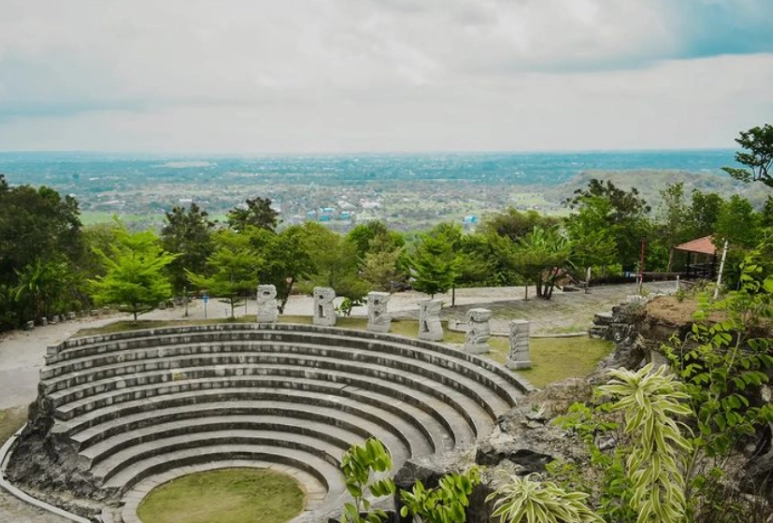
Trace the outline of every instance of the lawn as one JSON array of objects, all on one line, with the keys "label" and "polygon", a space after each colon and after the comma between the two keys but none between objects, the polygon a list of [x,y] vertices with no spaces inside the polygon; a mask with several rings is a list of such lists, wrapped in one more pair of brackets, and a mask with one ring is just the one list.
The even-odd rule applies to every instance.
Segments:
[{"label": "lawn", "polygon": [[265,469],[235,468],[209,471],[186,475],[157,487],[143,500],[138,509],[138,515],[143,523],[282,523],[294,517],[303,510],[305,494],[293,477]]}]

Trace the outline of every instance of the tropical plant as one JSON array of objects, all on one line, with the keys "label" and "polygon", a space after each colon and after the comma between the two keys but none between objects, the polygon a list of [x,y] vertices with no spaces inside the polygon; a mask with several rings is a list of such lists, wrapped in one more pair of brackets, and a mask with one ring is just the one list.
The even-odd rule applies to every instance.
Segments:
[{"label": "tropical plant", "polygon": [[612,378],[608,384],[599,387],[600,392],[619,399],[610,408],[623,412],[625,420],[625,433],[637,435],[633,440],[626,463],[627,471],[633,490],[631,505],[638,514],[637,523],[656,521],[664,523],[682,523],[685,519],[686,509],[684,468],[693,449],[691,442],[682,434],[682,430],[689,432],[686,426],[674,418],[681,416],[691,416],[692,410],[682,401],[690,399],[682,384],[669,371],[668,366],[662,366],[653,372],[653,365],[649,364],[636,372],[620,369],[611,370],[609,374]]},{"label": "tropical plant", "polygon": [[495,491],[487,497],[487,501],[494,501],[494,511],[492,515],[499,518],[501,523],[604,523],[603,519],[592,511],[586,504],[588,494],[577,492],[568,492],[554,482],[546,481],[534,481],[529,477],[523,478],[516,475],[510,475],[507,481],[500,482]]},{"label": "tropical plant", "polygon": [[419,523],[464,523],[466,519],[466,509],[469,505],[469,499],[475,487],[480,484],[480,470],[476,467],[472,467],[463,473],[449,473],[441,477],[436,488],[427,489],[420,480],[415,483],[411,491],[401,490],[400,495],[403,506],[400,511],[402,518],[411,515],[419,518]]},{"label": "tropical plant", "polygon": [[373,474],[388,472],[392,466],[391,456],[381,442],[375,438],[369,438],[361,445],[353,445],[343,456],[341,462],[341,469],[345,479],[345,485],[348,492],[353,497],[353,502],[347,502],[344,506],[343,523],[383,523],[388,515],[380,509],[371,510],[372,502],[367,498],[368,494],[375,497],[393,495],[395,491],[395,485],[392,479],[387,477],[376,478]]}]

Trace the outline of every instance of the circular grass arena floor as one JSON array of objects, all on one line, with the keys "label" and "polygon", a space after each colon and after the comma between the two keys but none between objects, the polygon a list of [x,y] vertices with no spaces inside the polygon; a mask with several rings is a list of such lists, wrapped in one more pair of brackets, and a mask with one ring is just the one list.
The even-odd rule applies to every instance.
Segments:
[{"label": "circular grass arena floor", "polygon": [[208,471],[187,475],[159,486],[148,494],[138,508],[138,515],[143,523],[284,523],[303,511],[305,493],[296,480],[290,476],[263,469],[234,468]]}]

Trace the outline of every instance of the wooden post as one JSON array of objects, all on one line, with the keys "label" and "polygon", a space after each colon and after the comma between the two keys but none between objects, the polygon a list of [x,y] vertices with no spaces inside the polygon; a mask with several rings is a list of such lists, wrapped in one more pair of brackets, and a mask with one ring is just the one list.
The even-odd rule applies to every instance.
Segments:
[{"label": "wooden post", "polygon": [[724,268],[728,246],[728,240],[726,239],[724,243],[720,266],[718,274],[716,287],[714,293],[714,299],[717,299],[722,279],[722,275]]},{"label": "wooden post", "polygon": [[641,255],[639,271],[639,294],[641,294],[643,289],[643,276],[644,272],[645,254],[646,241],[642,239],[641,244]]}]

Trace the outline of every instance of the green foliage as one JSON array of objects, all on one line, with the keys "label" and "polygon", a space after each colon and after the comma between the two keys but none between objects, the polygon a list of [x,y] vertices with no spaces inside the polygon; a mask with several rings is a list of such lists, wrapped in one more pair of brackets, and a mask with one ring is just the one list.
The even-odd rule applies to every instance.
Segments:
[{"label": "green foliage", "polygon": [[0,329],[18,326],[31,319],[37,319],[38,315],[53,312],[63,312],[62,307],[76,306],[85,300],[85,281],[78,272],[78,268],[84,257],[84,244],[81,231],[80,212],[76,200],[69,196],[62,197],[54,190],[44,186],[37,188],[26,185],[11,187],[0,173]]},{"label": "green foliage", "polygon": [[190,271],[185,271],[192,284],[229,304],[232,319],[235,315],[234,310],[244,297],[252,294],[256,288],[258,282],[256,274],[261,261],[259,257],[250,246],[250,238],[245,234],[239,234],[231,230],[222,230],[214,236],[215,250],[208,259],[208,274],[195,274]]},{"label": "green foliage", "polygon": [[715,193],[704,193],[695,189],[691,196],[691,202],[689,212],[690,233],[693,238],[698,238],[710,235],[715,232],[717,222],[724,202],[721,196]]},{"label": "green foliage", "polygon": [[568,492],[553,482],[547,481],[539,482],[511,474],[508,481],[501,483],[494,492],[488,496],[487,501],[495,500],[493,516],[499,517],[501,523],[603,523],[604,520],[587,507],[586,502],[588,495],[580,492]]},{"label": "green foliage", "polygon": [[352,446],[343,456],[341,462],[341,469],[344,476],[347,492],[354,498],[352,502],[346,503],[344,507],[343,523],[381,523],[385,521],[387,516],[383,510],[377,509],[371,511],[371,503],[366,497],[368,493],[376,498],[395,494],[395,485],[391,478],[382,477],[378,478],[374,477],[374,473],[383,473],[389,471],[392,466],[391,457],[381,442],[374,438],[370,438],[359,446]]},{"label": "green foliage", "polygon": [[296,282],[310,276],[314,270],[314,265],[305,242],[304,228],[296,225],[287,228],[278,233],[264,229],[249,226],[245,232],[248,236],[251,247],[260,254],[262,261],[257,270],[258,280],[264,284],[274,284],[277,290],[278,308],[282,314]]},{"label": "green foliage", "polygon": [[177,255],[176,259],[168,266],[168,271],[174,292],[180,294],[186,289],[188,282],[186,270],[198,274],[205,273],[207,260],[213,251],[212,231],[215,224],[208,219],[208,213],[200,208],[197,204],[192,203],[189,208],[174,206],[172,212],[165,212],[165,223],[161,231],[161,239],[162,245],[166,251]]},{"label": "green foliage", "polygon": [[[771,340],[760,322],[773,317],[773,276],[760,277],[763,268],[753,263],[754,256],[750,255],[742,268],[742,289],[728,294],[724,299],[713,303],[704,296],[690,335],[683,343],[675,339],[672,344],[662,347],[683,380],[695,413],[698,430],[695,444],[708,455],[716,457],[726,455],[742,437],[754,434],[755,427],[773,421],[773,408],[770,404],[754,405],[750,403],[750,394],[769,381],[768,371],[773,365],[773,358],[770,354]],[[711,312],[723,314],[723,321],[704,322]]]},{"label": "green foliage", "polygon": [[480,229],[483,234],[487,236],[496,236],[508,238],[511,242],[515,242],[533,231],[535,227],[550,228],[558,224],[559,220],[557,218],[543,215],[536,211],[532,210],[522,212],[510,206],[506,211],[488,216],[481,225]]},{"label": "green foliage", "polygon": [[476,486],[480,484],[480,473],[478,467],[473,467],[461,474],[450,473],[441,477],[436,488],[428,489],[418,480],[411,491],[401,491],[400,496],[404,504],[400,512],[403,517],[410,515],[419,518],[419,523],[464,523],[466,519],[466,509],[469,505],[469,498]]},{"label": "green foliage", "polygon": [[261,228],[268,230],[274,231],[279,222],[279,213],[273,209],[271,200],[268,198],[257,197],[252,199],[248,198],[243,206],[236,207],[228,212],[227,221],[229,227],[238,232],[245,230],[249,226]]},{"label": "green foliage", "polygon": [[547,229],[540,227],[536,227],[529,233],[514,244],[505,238],[497,237],[492,238],[493,247],[503,261],[511,267],[511,270],[520,274],[529,282],[536,283],[537,295],[545,299],[550,299],[557,280],[567,268],[571,267],[572,246],[567,237],[562,234],[558,227]]},{"label": "green foliage", "polygon": [[651,209],[645,200],[639,196],[639,191],[635,187],[628,191],[621,190],[609,181],[605,183],[596,179],[591,179],[587,188],[575,190],[575,196],[565,202],[571,209],[576,209],[584,221],[589,224],[591,230],[608,230],[617,247],[617,260],[624,267],[632,267],[639,258],[640,242],[649,235],[651,225],[647,216]]},{"label": "green foliage", "polygon": [[599,387],[600,392],[620,399],[612,405],[612,410],[620,410],[624,413],[626,434],[635,434],[626,463],[627,472],[633,491],[631,507],[638,512],[637,523],[652,521],[667,523],[679,523],[685,520],[686,509],[684,467],[692,449],[691,442],[680,432],[685,426],[676,421],[675,417],[692,415],[691,409],[679,401],[689,399],[689,395],[683,390],[683,384],[667,373],[668,369],[664,366],[653,372],[653,365],[649,364],[637,372],[625,370],[613,370],[609,373],[612,378],[608,384]]},{"label": "green foliage", "polygon": [[313,222],[307,222],[302,227],[303,243],[312,263],[312,269],[310,278],[312,286],[327,286],[335,289],[337,295],[348,299],[353,302],[361,302],[371,288],[370,284],[364,280],[359,275],[355,244],[321,225]]},{"label": "green foliage", "polygon": [[741,131],[739,137],[735,140],[743,150],[736,153],[735,158],[736,162],[748,168],[741,168],[724,167],[723,170],[729,173],[732,177],[745,182],[760,181],[769,187],[773,187],[773,178],[770,173],[771,165],[773,165],[773,127],[769,123],[762,126],[757,126],[745,131]]},{"label": "green foliage", "polygon": [[119,223],[115,230],[117,243],[112,245],[109,253],[97,251],[107,269],[105,276],[90,281],[95,301],[100,304],[117,304],[123,306],[134,315],[136,322],[138,313],[152,310],[161,302],[170,298],[172,291],[171,285],[165,273],[165,269],[176,257],[164,251],[160,245],[158,238],[152,231],[130,233]]},{"label": "green foliage", "polygon": [[409,263],[414,275],[413,289],[433,296],[444,293],[452,288],[457,277],[459,268],[459,262],[453,244],[453,239],[445,232],[437,232],[433,234],[427,233],[420,236],[413,253],[409,258]]},{"label": "green foliage", "polygon": [[404,273],[402,261],[405,253],[404,247],[396,247],[389,237],[385,235],[375,236],[370,242],[368,250],[361,261],[361,277],[372,285],[375,290],[388,291],[392,290],[392,282],[404,280]]}]

